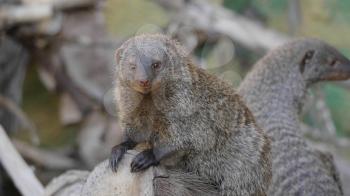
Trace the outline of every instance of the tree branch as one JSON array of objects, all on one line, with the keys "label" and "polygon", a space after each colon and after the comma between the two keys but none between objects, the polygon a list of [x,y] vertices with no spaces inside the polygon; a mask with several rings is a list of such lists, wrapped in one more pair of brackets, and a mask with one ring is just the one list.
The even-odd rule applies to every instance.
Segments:
[{"label": "tree branch", "polygon": [[22,157],[18,153],[3,129],[0,125],[0,160],[6,171],[22,195],[27,196],[42,196],[44,193],[44,189],[42,185],[39,181],[35,176],[32,170],[25,162]]},{"label": "tree branch", "polygon": [[37,130],[33,122],[29,120],[29,119],[25,113],[11,100],[1,95],[0,96],[0,107],[2,106],[5,108],[15,116],[17,117],[22,126],[28,130],[29,130],[31,138],[32,143],[36,145],[38,145],[40,142],[40,138],[39,138]]}]

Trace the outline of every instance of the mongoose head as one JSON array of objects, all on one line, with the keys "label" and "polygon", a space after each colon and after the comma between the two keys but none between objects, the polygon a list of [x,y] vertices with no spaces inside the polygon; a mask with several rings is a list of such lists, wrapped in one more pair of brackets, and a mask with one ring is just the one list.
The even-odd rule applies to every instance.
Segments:
[{"label": "mongoose head", "polygon": [[303,77],[307,84],[310,84],[321,81],[341,80],[345,80],[350,78],[350,60],[347,58],[336,49],[328,44],[322,41],[315,39],[302,39],[296,41],[291,44],[295,46],[293,46],[293,50],[297,50],[296,53],[300,55],[295,59],[298,61],[299,69]]},{"label": "mongoose head", "polygon": [[119,81],[122,82],[141,94],[148,94],[151,92],[158,90],[164,80],[173,77],[179,67],[174,65],[181,64],[184,56],[184,50],[173,40],[163,35],[157,34],[155,35],[142,35],[134,37],[126,41],[116,52],[117,72]]}]

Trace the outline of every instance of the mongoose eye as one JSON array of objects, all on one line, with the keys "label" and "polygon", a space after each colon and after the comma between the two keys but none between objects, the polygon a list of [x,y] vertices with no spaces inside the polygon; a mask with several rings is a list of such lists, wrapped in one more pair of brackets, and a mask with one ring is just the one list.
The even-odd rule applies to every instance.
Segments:
[{"label": "mongoose eye", "polygon": [[334,59],[332,60],[331,60],[329,65],[332,67],[333,67],[339,62],[335,59]]},{"label": "mongoose eye", "polygon": [[314,53],[314,51],[308,51],[305,55],[304,60],[304,64],[308,64],[312,57],[313,57]]},{"label": "mongoose eye", "polygon": [[135,70],[136,69],[136,65],[135,64],[131,64],[130,67],[131,70]]},{"label": "mongoose eye", "polygon": [[305,69],[305,66],[310,63],[311,60],[314,55],[315,51],[313,50],[309,50],[311,51],[307,51],[303,57],[300,63],[300,69],[301,73],[303,73]]},{"label": "mongoose eye", "polygon": [[152,65],[151,65],[154,70],[158,70],[161,66],[160,62],[154,62],[156,63],[152,63]]}]

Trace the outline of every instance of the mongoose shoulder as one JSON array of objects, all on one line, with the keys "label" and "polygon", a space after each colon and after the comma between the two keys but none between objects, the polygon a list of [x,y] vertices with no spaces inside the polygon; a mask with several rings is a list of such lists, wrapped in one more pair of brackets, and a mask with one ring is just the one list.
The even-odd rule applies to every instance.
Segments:
[{"label": "mongoose shoulder", "polygon": [[239,92],[255,116],[258,123],[271,138],[272,164],[273,178],[272,183],[269,189],[269,195],[342,195],[341,187],[336,169],[330,171],[328,166],[325,165],[320,154],[306,144],[305,140],[302,136],[300,130],[299,113],[307,88],[311,85],[320,81],[335,80],[343,80],[350,77],[350,61],[333,47],[319,40],[313,39],[299,39],[286,44],[270,52],[257,62],[250,73],[249,72],[239,87]]},{"label": "mongoose shoulder", "polygon": [[232,87],[204,70],[192,64],[190,58],[186,56],[183,48],[175,41],[163,35],[143,35],[132,38],[126,42],[118,49],[117,54],[116,98],[118,103],[119,117],[123,128],[126,132],[126,140],[112,149],[110,162],[112,169],[116,170],[119,161],[126,150],[132,148],[139,142],[149,142],[153,148],[144,151],[137,155],[131,164],[132,171],[137,172],[156,164],[161,163],[168,158],[181,154],[179,162],[173,166],[187,172],[192,172],[211,182],[217,186],[221,195],[265,195],[271,176],[270,151],[270,143],[268,138],[256,124],[253,116],[240,97]]}]

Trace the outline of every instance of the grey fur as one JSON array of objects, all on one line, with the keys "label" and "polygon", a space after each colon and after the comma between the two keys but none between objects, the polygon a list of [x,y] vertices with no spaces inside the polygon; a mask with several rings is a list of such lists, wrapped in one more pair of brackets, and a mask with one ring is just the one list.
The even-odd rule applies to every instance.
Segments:
[{"label": "grey fur", "polygon": [[164,178],[165,177],[155,177],[153,181],[154,185],[154,192],[155,196],[208,196],[219,195],[219,193],[216,186],[210,183],[197,175],[193,173],[184,172],[179,170],[173,170],[169,169],[171,170],[167,170],[168,176]]},{"label": "grey fur", "polygon": [[272,169],[273,175],[272,184],[269,189],[269,195],[313,195],[317,196],[328,195],[342,195],[342,191],[339,182],[339,177],[332,161],[325,164],[323,158],[327,157],[308,146],[300,131],[298,114],[302,105],[306,90],[312,84],[319,81],[330,80],[340,80],[349,78],[350,74],[350,62],[334,48],[327,44],[319,40],[313,39],[301,39],[286,44],[270,52],[260,60],[256,64],[240,85],[239,92],[255,116],[258,123],[272,140]]},{"label": "grey fur", "polygon": [[[182,154],[181,159],[174,167],[185,172],[190,171],[219,187],[220,195],[265,195],[271,176],[270,151],[270,142],[257,125],[251,113],[239,96],[230,85],[192,64],[182,48],[178,43],[163,35],[144,35],[135,37],[123,44],[117,53],[117,78],[116,95],[122,127],[126,130],[128,137],[137,142],[147,141],[151,143],[156,157],[164,151]],[[131,88],[135,76],[128,71],[131,64],[147,60],[147,58],[156,58],[165,64],[164,69],[156,75],[152,75],[152,81],[160,83],[160,87],[145,95],[137,92]]]}]

